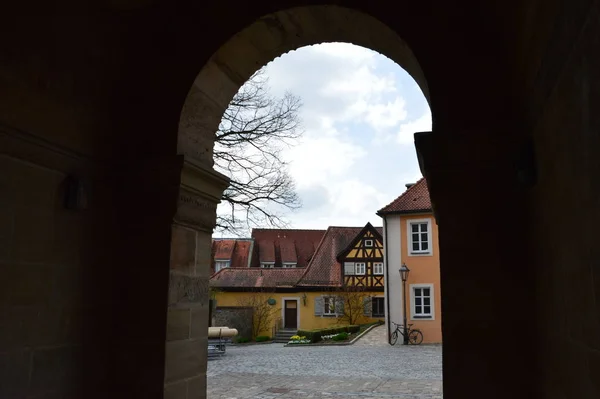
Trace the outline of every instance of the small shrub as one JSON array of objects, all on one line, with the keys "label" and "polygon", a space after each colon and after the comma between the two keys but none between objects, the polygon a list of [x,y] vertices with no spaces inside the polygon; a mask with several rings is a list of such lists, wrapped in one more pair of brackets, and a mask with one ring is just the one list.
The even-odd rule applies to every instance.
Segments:
[{"label": "small shrub", "polygon": [[270,340],[270,337],[268,336],[257,336],[255,340],[257,342],[265,342]]},{"label": "small shrub", "polygon": [[360,331],[360,325],[347,325],[345,326],[340,326],[314,330],[299,330],[297,334],[304,336],[312,343],[316,343],[321,341],[325,337],[342,333],[352,334]]},{"label": "small shrub", "polygon": [[245,337],[240,337],[236,339],[236,342],[239,343],[246,343],[250,341],[251,340]]},{"label": "small shrub", "polygon": [[343,332],[336,335],[332,338],[335,341],[343,341],[348,339],[349,335],[347,332]]}]

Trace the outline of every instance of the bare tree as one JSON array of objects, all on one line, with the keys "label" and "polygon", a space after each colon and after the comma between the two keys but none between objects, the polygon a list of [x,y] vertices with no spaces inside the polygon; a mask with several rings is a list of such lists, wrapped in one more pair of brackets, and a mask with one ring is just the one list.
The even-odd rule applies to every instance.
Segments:
[{"label": "bare tree", "polygon": [[272,96],[269,91],[268,80],[260,69],[242,86],[229,105],[223,116],[216,137],[214,156],[216,169],[231,178],[230,186],[223,195],[223,200],[229,207],[227,214],[219,213],[217,221],[217,230],[237,233],[242,229],[268,225],[275,227],[287,227],[283,212],[300,208],[300,200],[295,190],[295,185],[287,170],[287,163],[281,158],[281,153],[285,146],[294,145],[301,134],[298,112],[302,105],[299,98],[290,93],[286,93],[280,98]]},{"label": "bare tree", "polygon": [[270,331],[277,311],[274,305],[269,305],[268,300],[271,296],[270,292],[264,291],[262,292],[252,293],[248,295],[238,298],[237,305],[241,307],[250,308],[253,310],[252,339],[255,339],[261,332]]},{"label": "bare tree", "polygon": [[341,321],[350,325],[356,324],[360,318],[364,315],[365,299],[369,297],[365,292],[365,287],[345,286],[337,290],[336,295],[336,301],[340,301],[343,306],[338,306],[338,317]]}]

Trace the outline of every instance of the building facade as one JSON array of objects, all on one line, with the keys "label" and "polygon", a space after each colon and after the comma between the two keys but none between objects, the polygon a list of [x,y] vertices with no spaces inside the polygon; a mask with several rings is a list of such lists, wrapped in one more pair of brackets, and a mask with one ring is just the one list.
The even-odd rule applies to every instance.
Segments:
[{"label": "building facade", "polygon": [[[299,329],[308,330],[346,324],[363,324],[385,319],[384,292],[385,281],[383,261],[383,242],[382,229],[374,227],[369,223],[363,227],[330,227],[326,230],[256,229],[252,234],[251,245],[226,244],[227,248],[233,247],[245,252],[241,255],[231,250],[230,266],[217,269],[217,262],[228,262],[220,251],[224,240],[213,240],[213,273],[210,284],[216,304],[216,313],[221,309],[246,308],[258,308],[268,301],[273,316],[268,326],[263,327],[259,334],[272,336],[279,329]],[[235,257],[251,260],[247,263],[233,261]]]},{"label": "building facade", "polygon": [[[413,184],[407,184],[407,190],[392,202],[376,213],[383,218],[385,293],[385,302],[386,324],[389,336],[395,327],[392,322],[402,324],[404,315],[404,297],[406,301],[407,323],[423,331],[424,343],[442,343],[441,320],[441,299],[438,227],[433,213],[426,180],[424,178]],[[404,263],[410,271],[404,285],[399,270]],[[402,343],[401,335],[397,342]]]}]

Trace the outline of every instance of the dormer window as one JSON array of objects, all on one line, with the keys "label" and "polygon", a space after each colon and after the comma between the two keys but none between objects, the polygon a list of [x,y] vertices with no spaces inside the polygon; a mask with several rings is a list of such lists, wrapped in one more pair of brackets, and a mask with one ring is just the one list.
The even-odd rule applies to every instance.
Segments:
[{"label": "dormer window", "polygon": [[373,247],[373,240],[371,239],[369,239],[364,241],[365,247]]},{"label": "dormer window", "polygon": [[283,262],[282,267],[285,268],[295,268],[297,267],[297,263],[293,262]]},{"label": "dormer window", "polygon": [[274,268],[274,262],[261,262],[261,268]]},{"label": "dormer window", "polygon": [[230,261],[228,260],[218,260],[216,261],[215,262],[215,273],[218,272],[223,269],[226,268],[230,267]]}]

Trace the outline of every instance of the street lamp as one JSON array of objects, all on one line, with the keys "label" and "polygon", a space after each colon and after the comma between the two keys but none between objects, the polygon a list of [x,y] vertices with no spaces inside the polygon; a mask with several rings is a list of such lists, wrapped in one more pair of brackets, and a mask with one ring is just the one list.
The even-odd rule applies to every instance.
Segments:
[{"label": "street lamp", "polygon": [[406,346],[408,344],[408,340],[407,317],[406,294],[406,283],[410,270],[404,262],[399,270],[403,284],[403,309],[404,307],[403,316],[403,342]]}]

